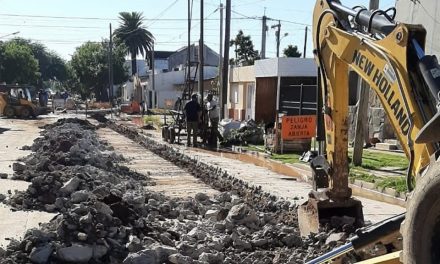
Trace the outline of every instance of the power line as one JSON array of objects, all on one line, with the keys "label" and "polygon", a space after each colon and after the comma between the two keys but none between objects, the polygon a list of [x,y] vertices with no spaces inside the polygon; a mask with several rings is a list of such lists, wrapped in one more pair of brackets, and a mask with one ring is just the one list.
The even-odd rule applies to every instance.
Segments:
[{"label": "power line", "polygon": [[100,27],[82,26],[69,26],[63,25],[65,26],[55,25],[46,25],[24,24],[1,24],[0,22],[0,26],[6,26],[25,27],[37,27],[56,28],[65,28],[84,29],[104,29],[104,27]]},{"label": "power line", "polygon": [[[107,21],[111,20],[113,21],[117,21],[120,19],[114,18],[110,18],[88,17],[77,17],[59,16],[55,16],[33,15],[11,14],[0,13],[0,16],[13,17],[41,18],[62,19],[68,19],[89,20],[103,20]],[[156,18],[158,19],[152,18],[145,18],[142,20],[147,21],[185,21],[188,19],[186,18]],[[234,17],[230,19],[239,20],[245,19],[246,18],[240,17]],[[212,19],[205,19],[207,20],[219,21],[219,18],[210,18]],[[200,20],[200,18],[193,18],[193,20]]]},{"label": "power line", "polygon": [[177,0],[176,0],[172,3],[166,8],[157,16],[153,19],[153,21],[149,22],[151,23],[145,26],[148,27],[155,23],[157,20],[158,19],[162,16],[171,8],[179,1]]},{"label": "power line", "polygon": [[425,12],[436,24],[440,24],[440,22],[429,12],[428,11],[424,6],[419,0],[415,0],[416,4],[417,2]]}]

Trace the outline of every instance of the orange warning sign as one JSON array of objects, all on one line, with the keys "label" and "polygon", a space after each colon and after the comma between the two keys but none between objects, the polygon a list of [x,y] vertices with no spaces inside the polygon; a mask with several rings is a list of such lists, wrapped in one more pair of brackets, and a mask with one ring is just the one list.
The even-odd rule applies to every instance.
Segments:
[{"label": "orange warning sign", "polygon": [[310,138],[314,137],[316,134],[316,115],[300,115],[298,116],[282,116],[282,139],[285,140],[299,139]]}]

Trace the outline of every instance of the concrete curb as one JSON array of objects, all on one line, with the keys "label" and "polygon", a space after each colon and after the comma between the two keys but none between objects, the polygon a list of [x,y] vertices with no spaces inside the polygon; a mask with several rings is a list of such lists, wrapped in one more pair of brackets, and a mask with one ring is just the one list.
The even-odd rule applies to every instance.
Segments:
[{"label": "concrete curb", "polygon": [[[349,186],[352,190],[354,195],[373,200],[387,203],[403,207],[406,207],[406,199],[401,194],[398,198],[398,194],[395,189],[389,188],[384,188],[382,191],[377,189],[374,183],[356,180],[353,184],[349,184]],[[312,184],[312,173],[310,168],[304,164],[299,163],[297,164],[286,164],[279,161],[270,161],[274,163],[279,163],[291,168],[296,171],[300,174],[299,178],[303,181]],[[243,149],[239,147],[240,148],[232,148],[236,151],[238,150],[240,154],[245,155],[254,156],[258,158],[265,157],[267,160],[269,155],[260,153],[255,151],[243,151]]]}]

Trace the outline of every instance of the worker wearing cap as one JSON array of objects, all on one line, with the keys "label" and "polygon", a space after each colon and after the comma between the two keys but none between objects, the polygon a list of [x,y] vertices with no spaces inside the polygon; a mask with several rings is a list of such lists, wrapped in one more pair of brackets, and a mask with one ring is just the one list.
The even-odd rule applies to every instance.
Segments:
[{"label": "worker wearing cap", "polygon": [[193,147],[197,147],[197,138],[198,126],[201,116],[201,110],[202,110],[200,105],[198,102],[197,94],[193,94],[191,97],[191,101],[187,102],[184,108],[185,115],[186,115],[187,137],[187,146],[190,146],[191,140],[191,134],[192,132],[193,142]]},{"label": "worker wearing cap", "polygon": [[218,126],[220,118],[220,111],[217,100],[213,100],[213,95],[209,92],[206,99],[207,99],[206,107],[208,111],[208,116],[211,124],[211,128],[213,133],[216,137],[216,141],[218,137],[221,141],[222,140],[222,136],[220,134],[218,130]]}]

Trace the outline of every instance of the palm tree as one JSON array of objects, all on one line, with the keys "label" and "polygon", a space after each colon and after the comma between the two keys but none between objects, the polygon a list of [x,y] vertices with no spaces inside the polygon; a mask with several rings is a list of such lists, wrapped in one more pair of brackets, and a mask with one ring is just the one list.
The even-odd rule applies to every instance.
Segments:
[{"label": "palm tree", "polygon": [[143,27],[143,14],[138,12],[119,12],[120,26],[115,30],[114,35],[118,39],[116,40],[124,43],[127,48],[128,52],[131,56],[132,66],[132,75],[135,75],[137,71],[136,58],[138,54],[145,56],[150,63],[151,55],[151,51],[153,50],[154,40],[153,34]]}]

